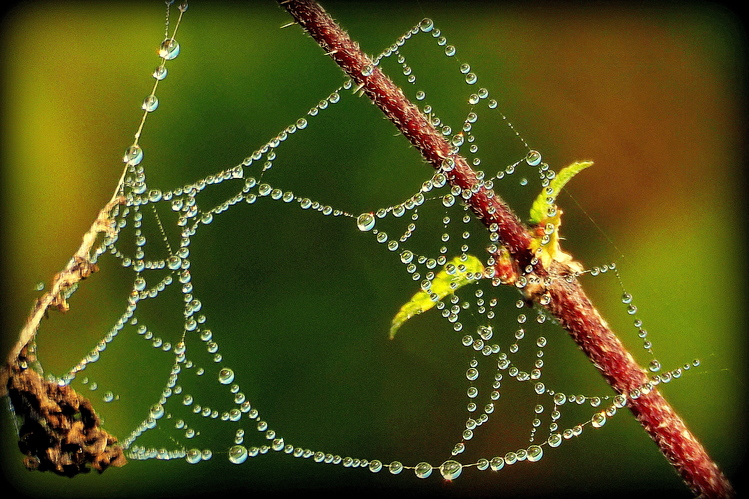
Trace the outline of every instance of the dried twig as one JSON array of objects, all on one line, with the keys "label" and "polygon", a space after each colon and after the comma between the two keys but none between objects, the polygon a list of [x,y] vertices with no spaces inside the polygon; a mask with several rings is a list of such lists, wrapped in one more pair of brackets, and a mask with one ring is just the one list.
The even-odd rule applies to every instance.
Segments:
[{"label": "dried twig", "polygon": [[24,462],[28,469],[51,472],[68,476],[87,472],[89,465],[100,472],[111,466],[122,466],[127,462],[121,447],[116,445],[117,439],[102,429],[98,418],[91,403],[68,386],[61,386],[46,380],[30,367],[35,358],[32,345],[41,322],[51,308],[64,312],[68,310],[67,297],[77,284],[98,270],[98,266],[91,261],[91,251],[100,233],[112,234],[115,229],[109,215],[115,206],[124,202],[121,192],[122,179],[110,201],[103,207],[89,230],[84,234],[82,244],[64,269],[55,275],[50,290],[37,300],[0,374],[0,396],[9,395],[16,414],[21,419],[19,447],[26,456]]}]

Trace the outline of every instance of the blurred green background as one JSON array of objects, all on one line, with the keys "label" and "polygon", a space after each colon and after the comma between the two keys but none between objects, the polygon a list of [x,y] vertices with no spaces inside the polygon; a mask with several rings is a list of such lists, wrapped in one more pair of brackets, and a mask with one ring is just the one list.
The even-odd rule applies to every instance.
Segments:
[{"label": "blurred green background", "polygon": [[[563,196],[565,247],[588,267],[616,260],[665,369],[699,358],[702,366],[662,390],[725,471],[734,478],[743,462],[746,445],[746,375],[744,215],[744,137],[745,32],[732,13],[710,4],[642,6],[576,4],[406,1],[402,2],[328,2],[324,4],[368,53],[377,54],[423,17],[430,17],[473,70],[526,141],[556,170],[577,159],[594,159],[595,166],[576,177]],[[449,453],[464,422],[467,352],[443,321],[422,317],[403,328],[393,343],[385,338],[391,316],[415,288],[391,254],[355,229],[351,218],[330,219],[268,201],[232,208],[192,241],[193,279],[209,322],[249,399],[288,442],[316,450],[413,464],[423,456],[437,466]],[[150,91],[164,29],[163,2],[23,3],[8,12],[3,21],[3,138],[2,156],[3,352],[9,350],[38,292],[33,289],[63,267],[101,207],[108,201],[121,172],[121,157],[140,121],[140,102]],[[340,71],[298,27],[279,29],[290,17],[272,1],[237,3],[192,2],[177,37],[182,49],[157,93],[162,105],[149,117],[141,143],[151,186],[166,190],[235,165],[343,83]],[[2,469],[13,490],[34,497],[168,495],[320,489],[329,491],[378,490],[384,493],[528,496],[643,492],[689,496],[681,482],[628,412],[547,454],[539,464],[510,466],[498,474],[467,471],[455,482],[325,466],[276,454],[253,459],[236,468],[219,453],[228,440],[209,435],[222,428],[216,421],[199,428],[215,457],[207,462],[132,462],[125,468],[69,479],[24,470],[7,410],[2,412]],[[268,182],[355,214],[394,204],[413,194],[432,173],[371,104],[348,94],[282,146]],[[130,276],[111,259],[75,295],[67,316],[54,315],[42,328],[39,351],[47,369],[60,375],[91,348],[120,315]],[[110,348],[122,348],[89,369],[121,397],[100,407],[107,428],[124,439],[163,387],[165,355],[121,337]],[[470,88],[429,36],[407,43],[403,51],[439,115],[460,126]],[[548,372],[563,392],[609,394],[599,376],[561,331],[548,326]],[[475,454],[488,457],[527,445],[534,395],[517,415],[494,414],[496,434],[479,434],[472,443]],[[593,300],[640,361],[649,360],[620,301],[621,290],[612,275],[585,281]],[[524,153],[495,113],[484,112],[479,120],[496,126],[481,143],[482,168],[491,175]],[[495,189],[523,216],[538,187],[520,188],[517,174]],[[146,304],[141,313],[156,316],[169,312]],[[503,321],[517,314],[510,296]],[[154,436],[173,449],[168,431]]]}]

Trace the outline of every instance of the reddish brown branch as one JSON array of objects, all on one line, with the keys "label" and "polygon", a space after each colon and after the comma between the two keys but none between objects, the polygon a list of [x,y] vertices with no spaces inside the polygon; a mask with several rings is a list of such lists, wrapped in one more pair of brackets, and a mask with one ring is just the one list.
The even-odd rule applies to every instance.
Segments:
[{"label": "reddish brown branch", "polygon": [[[529,247],[532,238],[527,229],[502,200],[482,184],[464,158],[451,152],[451,146],[419,110],[387,76],[360,50],[358,46],[316,2],[309,0],[279,1],[294,18],[383,112],[433,167],[445,171],[444,162],[449,157],[455,166],[446,173],[451,184],[472,193],[465,201],[487,227],[497,223],[499,236],[520,269],[525,269],[534,259]],[[568,266],[554,262],[549,270],[536,263],[526,288],[527,297],[536,301],[545,293],[552,298],[546,307],[600,371],[617,393],[628,395],[635,389],[642,388],[649,380],[647,373],[638,365],[591,303],[576,279],[567,277],[573,274]],[[734,496],[731,485],[670,405],[655,388],[645,394],[627,399],[629,408],[685,482],[696,495],[713,498]]]}]

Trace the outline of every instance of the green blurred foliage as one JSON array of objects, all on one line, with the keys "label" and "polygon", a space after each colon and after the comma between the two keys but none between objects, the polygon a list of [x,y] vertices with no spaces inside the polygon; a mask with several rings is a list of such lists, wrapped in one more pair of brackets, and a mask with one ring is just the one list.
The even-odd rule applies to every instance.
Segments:
[{"label": "green blurred foliage", "polygon": [[[630,7],[624,5],[451,3],[421,2],[332,2],[324,4],[368,53],[377,54],[423,17],[431,17],[458,51],[457,60],[468,62],[522,136],[556,170],[576,160],[593,159],[596,165],[577,176],[557,201],[564,210],[563,247],[588,267],[616,261],[666,370],[700,357],[702,365],[663,391],[728,474],[737,474],[745,449],[744,243],[741,230],[743,142],[742,116],[745,37],[732,13],[710,5]],[[387,251],[356,230],[351,218],[329,219],[279,203],[233,207],[192,241],[193,281],[227,363],[233,365],[249,399],[278,432],[294,445],[384,460],[445,460],[464,421],[466,351],[436,314],[411,320],[391,343],[386,337],[391,318],[416,288]],[[140,102],[150,92],[157,47],[163,36],[163,4],[157,3],[25,3],[8,13],[3,24],[3,315],[3,352],[8,350],[38,292],[33,287],[62,268],[118,181],[121,157],[140,121]],[[225,3],[193,2],[178,33],[181,51],[157,93],[162,105],[148,118],[142,140],[150,186],[167,190],[236,164],[342,84],[341,72],[297,26],[278,29],[290,19],[274,2]],[[682,484],[631,416],[623,412],[598,432],[587,431],[534,465],[520,464],[497,473],[469,473],[452,483],[335,467],[272,454],[234,467],[219,453],[227,438],[207,442],[215,458],[196,466],[180,462],[132,462],[124,468],[70,480],[24,471],[7,412],[2,415],[2,470],[15,490],[35,497],[165,495],[319,489],[470,495],[590,494],[644,491],[686,495]],[[418,190],[432,172],[372,105],[349,94],[281,147],[269,182],[355,214],[400,202]],[[67,315],[53,314],[41,330],[40,350],[46,369],[62,374],[93,346],[119,315],[128,288],[121,269],[104,267],[80,288]],[[170,366],[143,342],[121,338],[96,374],[114,385],[121,401],[100,408],[108,429],[125,438],[162,387]],[[410,40],[403,49],[441,118],[459,124],[469,109],[457,64],[427,38]],[[567,392],[609,394],[601,379],[562,331],[548,328],[547,376]],[[620,301],[621,289],[612,275],[586,279],[586,287],[614,329],[644,364],[649,359]],[[496,436],[477,435],[472,455],[488,456],[526,445],[534,398],[505,415],[494,415]],[[496,113],[482,114],[481,168],[491,175],[524,153]],[[520,188],[517,174],[497,184],[497,192],[525,217],[538,188]],[[180,309],[179,296],[165,297],[158,307]],[[511,331],[515,298],[508,292],[507,331]],[[161,316],[164,310],[144,303],[144,316]],[[397,63],[382,66],[397,75]],[[221,425],[199,428],[207,435]]]}]

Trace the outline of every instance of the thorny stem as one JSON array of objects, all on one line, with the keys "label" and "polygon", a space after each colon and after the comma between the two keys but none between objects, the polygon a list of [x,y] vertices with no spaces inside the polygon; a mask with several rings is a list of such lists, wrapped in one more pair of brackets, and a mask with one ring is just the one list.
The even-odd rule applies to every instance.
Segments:
[{"label": "thorny stem", "polygon": [[[570,268],[555,261],[547,270],[539,264],[532,264],[533,254],[529,248],[532,237],[528,230],[503,201],[482,184],[464,158],[453,152],[449,143],[428,121],[421,111],[406,98],[401,89],[385,75],[334,20],[313,0],[278,0],[323,49],[383,112],[386,116],[434,168],[443,169],[445,158],[454,160],[455,167],[446,173],[451,184],[470,191],[471,195],[464,201],[487,227],[497,223],[499,236],[520,269],[533,265],[525,296],[538,303],[545,293],[552,299],[544,306],[570,335],[617,393],[630,395],[633,390],[645,387],[649,380],[647,373],[639,366],[589,300]],[[708,498],[731,497],[735,494],[731,485],[699,442],[657,389],[653,388],[637,397],[627,396],[628,407],[695,495]]]}]

